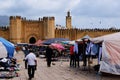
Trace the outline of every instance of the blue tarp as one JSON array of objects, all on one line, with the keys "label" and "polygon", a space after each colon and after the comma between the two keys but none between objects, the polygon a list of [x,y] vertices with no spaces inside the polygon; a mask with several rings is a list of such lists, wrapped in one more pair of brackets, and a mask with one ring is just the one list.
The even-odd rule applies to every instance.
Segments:
[{"label": "blue tarp", "polygon": [[15,48],[13,44],[12,46],[12,43],[1,37],[0,38],[0,42],[2,42],[2,43],[5,47],[7,51],[7,55],[9,55],[5,57],[12,58],[14,56],[14,52]]},{"label": "blue tarp", "polygon": [[69,41],[69,39],[65,38],[53,38],[46,40],[42,43],[48,45],[52,43],[64,41]]}]

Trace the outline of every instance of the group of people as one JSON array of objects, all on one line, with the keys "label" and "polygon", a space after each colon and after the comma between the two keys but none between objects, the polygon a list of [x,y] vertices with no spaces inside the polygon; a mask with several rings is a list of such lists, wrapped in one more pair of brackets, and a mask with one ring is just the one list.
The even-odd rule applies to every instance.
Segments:
[{"label": "group of people", "polygon": [[86,49],[86,45],[85,41],[82,41],[78,42],[80,41],[75,41],[75,44],[71,45],[70,50],[70,67],[74,66],[74,67],[78,66],[77,67],[81,66],[79,64],[81,54],[83,58],[82,57],[83,61],[83,66],[86,66],[87,62],[86,61],[85,51]]},{"label": "group of people", "polygon": [[98,57],[99,58],[98,61],[99,62],[101,57],[100,50],[101,52],[101,48],[100,44],[96,44],[92,43],[89,39],[84,39],[80,41],[75,41],[75,44],[71,45],[70,50],[70,67],[77,67],[75,66],[79,67],[80,66],[79,62],[80,60],[84,62],[83,63],[84,69],[88,64],[88,67],[90,63],[93,63],[89,60],[91,59],[92,60],[94,58]]}]

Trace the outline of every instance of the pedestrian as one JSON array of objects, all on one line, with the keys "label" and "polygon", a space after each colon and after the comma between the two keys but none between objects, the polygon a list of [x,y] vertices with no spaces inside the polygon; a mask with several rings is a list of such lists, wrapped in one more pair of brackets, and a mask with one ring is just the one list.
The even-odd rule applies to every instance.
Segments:
[{"label": "pedestrian", "polygon": [[70,48],[70,67],[74,66],[75,64],[75,55],[73,49],[74,49],[74,45],[71,45]]},{"label": "pedestrian", "polygon": [[86,40],[85,39],[81,39],[83,40],[83,62],[84,69],[85,71],[85,67],[87,66],[87,60],[86,51],[87,43],[86,45]]},{"label": "pedestrian", "polygon": [[76,66],[76,62],[78,67],[79,67],[79,59],[78,46],[78,41],[75,41],[74,48],[73,50],[75,55],[75,68]]},{"label": "pedestrian", "polygon": [[33,52],[31,48],[29,51],[29,53],[25,58],[26,61],[27,59],[28,67],[28,72],[29,80],[32,80],[30,79],[34,78],[34,74],[37,66],[37,61],[36,56]]},{"label": "pedestrian", "polygon": [[[24,46],[23,49],[23,50],[25,57],[29,54],[29,51],[28,46]],[[27,60],[24,60],[25,64],[25,69],[27,69],[28,63],[27,65]]]},{"label": "pedestrian", "polygon": [[46,56],[47,66],[50,67],[51,66],[52,56],[53,52],[53,48],[50,44],[48,47],[47,45],[46,52]]},{"label": "pedestrian", "polygon": [[79,61],[82,61],[83,59],[83,41],[81,39],[78,44],[78,49]]}]

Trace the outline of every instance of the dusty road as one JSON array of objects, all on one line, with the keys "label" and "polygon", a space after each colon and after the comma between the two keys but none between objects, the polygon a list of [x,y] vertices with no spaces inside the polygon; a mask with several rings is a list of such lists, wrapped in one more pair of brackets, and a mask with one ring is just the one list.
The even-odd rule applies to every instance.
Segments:
[{"label": "dusty road", "polygon": [[[91,72],[87,71],[82,71],[82,66],[79,68],[73,68],[69,67],[69,61],[62,61],[64,60],[53,62],[55,64],[50,67],[47,67],[45,59],[41,58],[37,58],[38,62],[37,70],[36,70],[35,74],[35,78],[31,79],[34,80],[120,80],[120,77],[118,76],[102,76],[97,74],[93,71],[91,70]],[[19,77],[15,77],[11,79],[1,79],[4,80],[28,80],[28,76],[27,71],[24,67],[24,63],[23,60],[24,56],[22,51],[18,52],[15,56],[17,58],[18,62],[20,65],[20,71],[18,71],[19,75]],[[82,65],[81,62],[80,64]],[[92,69],[92,67],[90,68]]]}]

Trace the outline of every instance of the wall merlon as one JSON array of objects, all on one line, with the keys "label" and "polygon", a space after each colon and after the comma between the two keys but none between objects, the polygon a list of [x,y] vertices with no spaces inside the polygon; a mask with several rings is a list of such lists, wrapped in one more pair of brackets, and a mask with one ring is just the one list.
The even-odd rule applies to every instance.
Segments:
[{"label": "wall merlon", "polygon": [[43,21],[43,18],[39,18],[39,21]]},{"label": "wall merlon", "polygon": [[49,17],[50,20],[54,20],[56,18],[53,17]]},{"label": "wall merlon", "polygon": [[56,18],[52,17],[43,17],[43,20],[54,20]]},{"label": "wall merlon", "polygon": [[71,32],[71,31],[84,32],[120,32],[120,29],[111,30],[107,29],[76,29],[78,28],[72,29],[74,28],[70,29],[62,29],[56,28],[57,31],[62,31],[67,30]]},{"label": "wall merlon", "polygon": [[7,26],[0,26],[0,30],[8,30],[10,28]]},{"label": "wall merlon", "polygon": [[10,16],[10,18],[9,16],[10,20],[15,18],[13,17],[15,16]]},{"label": "wall merlon", "polygon": [[43,20],[48,20],[48,17],[43,17]]},{"label": "wall merlon", "polygon": [[21,19],[21,16],[16,16],[16,19]]},{"label": "wall merlon", "polygon": [[22,17],[22,21],[23,19],[25,22],[26,18],[27,17]]},{"label": "wall merlon", "polygon": [[10,20],[12,19],[16,20],[14,19],[21,19],[21,16],[10,16]]}]

